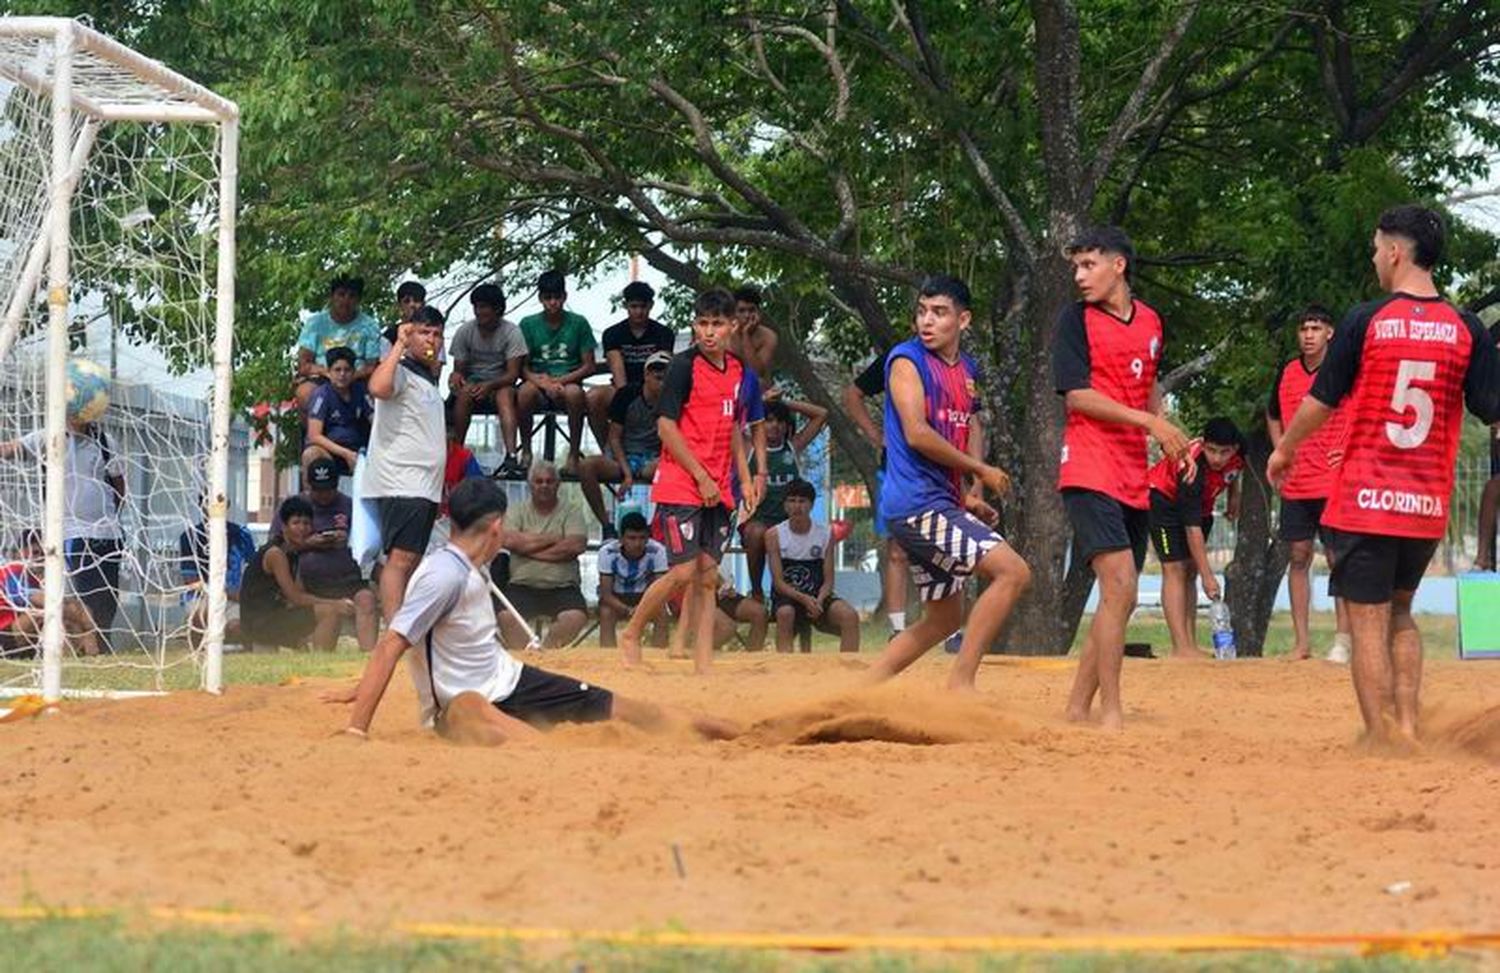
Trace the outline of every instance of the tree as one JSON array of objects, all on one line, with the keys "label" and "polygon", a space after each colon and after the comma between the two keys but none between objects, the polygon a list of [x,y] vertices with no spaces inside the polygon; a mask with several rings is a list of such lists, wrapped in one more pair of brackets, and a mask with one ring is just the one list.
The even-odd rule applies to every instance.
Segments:
[{"label": "tree", "polygon": [[[1068,536],[1055,482],[1062,413],[1049,376],[1053,321],[1074,295],[1062,245],[1087,222],[1116,221],[1131,231],[1141,253],[1137,289],[1164,313],[1174,401],[1185,424],[1225,411],[1256,427],[1290,311],[1312,297],[1339,306],[1371,292],[1365,246],[1375,213],[1392,201],[1444,197],[1476,176],[1500,131],[1480,110],[1497,96],[1496,38],[1500,9],[1486,0],[1308,0],[1245,6],[1188,0],[1075,4],[1066,0],[797,0],[668,4],[640,10],[609,0],[408,3],[203,0],[150,7],[95,5],[100,24],[240,98],[245,109],[244,330],[241,351],[258,386],[278,380],[292,314],[330,268],[357,264],[373,276],[458,267],[521,272],[555,262],[583,275],[605,255],[637,252],[683,288],[747,278],[773,282],[773,307],[788,332],[782,365],[816,401],[835,404],[813,363],[888,344],[903,330],[913,284],[930,268],[965,275],[981,298],[970,343],[985,365],[993,456],[1015,476],[1005,533],[1033,567],[1033,590],[1017,611],[1008,640],[1017,652],[1061,652],[1071,643],[1091,579],[1065,570]],[[1242,531],[1244,570],[1231,576],[1230,598],[1244,619],[1280,578],[1265,516],[1254,515]],[[1478,269],[1464,286],[1482,295],[1495,286],[1494,240],[1461,226],[1455,266]],[[832,423],[836,441],[870,477],[874,460],[843,423]]]}]

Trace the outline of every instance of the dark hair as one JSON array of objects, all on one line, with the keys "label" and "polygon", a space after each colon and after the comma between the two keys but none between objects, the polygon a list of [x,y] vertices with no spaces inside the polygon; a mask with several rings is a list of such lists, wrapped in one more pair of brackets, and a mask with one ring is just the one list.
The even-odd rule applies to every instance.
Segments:
[{"label": "dark hair", "polygon": [[1308,321],[1316,321],[1327,325],[1331,328],[1335,325],[1335,320],[1331,312],[1324,306],[1315,302],[1309,304],[1300,311],[1294,321],[1299,325]]},{"label": "dark hair", "polygon": [[694,302],[694,318],[717,317],[732,318],[735,312],[735,302],[736,298],[723,288],[715,288],[700,292]]},{"label": "dark hair", "polygon": [[1135,252],[1131,239],[1123,229],[1112,225],[1100,225],[1084,229],[1066,246],[1065,252],[1070,256],[1080,253],[1094,251],[1104,254],[1117,254],[1126,260],[1126,275],[1128,279],[1134,270]]},{"label": "dark hair", "polygon": [[1431,270],[1441,258],[1444,250],[1446,235],[1445,225],[1440,214],[1432,209],[1413,204],[1406,204],[1387,209],[1380,216],[1377,227],[1380,232],[1390,235],[1400,236],[1412,243],[1414,264],[1425,270]]},{"label": "dark hair", "polygon": [[622,300],[628,303],[634,301],[649,303],[654,303],[655,291],[649,284],[643,281],[634,281],[625,286],[622,292]]},{"label": "dark hair", "polygon": [[21,533],[19,537],[20,543],[18,548],[22,551],[29,551],[43,546],[43,535],[41,530],[37,528],[26,528]]},{"label": "dark hair", "polygon": [[921,282],[918,289],[919,296],[927,298],[948,297],[959,310],[968,310],[971,306],[971,294],[965,282],[956,277],[945,275],[930,275]]},{"label": "dark hair", "polygon": [[619,530],[621,534],[633,532],[649,532],[649,525],[644,515],[638,511],[631,511],[623,516],[620,521]]},{"label": "dark hair", "polygon": [[351,367],[355,365],[356,361],[356,356],[353,350],[346,346],[340,346],[329,349],[325,354],[325,362],[326,366],[331,368],[336,362],[341,360],[349,363]]},{"label": "dark hair", "polygon": [[783,495],[785,499],[799,498],[808,500],[810,502],[816,500],[816,490],[811,483],[801,478],[792,480],[786,487]]},{"label": "dark hair", "polygon": [[427,293],[424,285],[417,281],[405,281],[396,289],[396,299],[399,301],[407,297],[413,297],[420,301],[425,302]]},{"label": "dark hair", "polygon": [[439,309],[431,305],[425,305],[421,308],[416,310],[412,319],[412,323],[436,326],[442,328],[445,324],[446,318]]},{"label": "dark hair", "polygon": [[564,274],[560,271],[550,269],[539,276],[537,282],[537,290],[540,295],[557,295],[566,293],[566,282]]},{"label": "dark hair", "polygon": [[792,411],[785,401],[778,399],[764,404],[764,412],[766,420],[777,419],[790,428],[794,426],[794,419]]},{"label": "dark hair", "polygon": [[489,518],[505,515],[508,506],[507,496],[499,484],[486,477],[471,477],[461,481],[449,494],[448,505],[450,519],[456,530],[468,532]]},{"label": "dark hair", "polygon": [[733,297],[736,302],[741,302],[750,304],[758,307],[762,304],[763,296],[760,288],[753,285],[743,285],[733,291]]},{"label": "dark hair", "polygon": [[470,295],[470,301],[473,306],[483,305],[493,308],[499,313],[504,313],[506,302],[503,292],[499,286],[489,283],[476,286]]},{"label": "dark hair", "polygon": [[292,495],[283,500],[278,509],[278,516],[283,524],[295,517],[301,517],[311,520],[314,516],[314,511],[310,501],[299,495]]},{"label": "dark hair", "polygon": [[1208,420],[1203,429],[1203,441],[1217,445],[1244,447],[1244,437],[1233,420],[1227,417],[1220,416]]},{"label": "dark hair", "polygon": [[345,274],[340,274],[332,279],[327,290],[330,295],[339,290],[349,290],[357,296],[363,296],[364,282],[363,278]]}]

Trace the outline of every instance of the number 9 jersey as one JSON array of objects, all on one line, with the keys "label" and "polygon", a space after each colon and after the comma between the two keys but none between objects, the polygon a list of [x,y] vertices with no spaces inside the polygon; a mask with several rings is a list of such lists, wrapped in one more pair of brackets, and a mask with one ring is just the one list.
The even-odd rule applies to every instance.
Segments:
[{"label": "number 9 jersey", "polygon": [[1346,532],[1438,540],[1445,534],[1462,422],[1463,403],[1486,423],[1500,420],[1500,357],[1478,320],[1436,297],[1419,297],[1399,293],[1353,308],[1340,326],[1310,394],[1324,405],[1341,408],[1348,424],[1346,451],[1322,518],[1322,525]]}]

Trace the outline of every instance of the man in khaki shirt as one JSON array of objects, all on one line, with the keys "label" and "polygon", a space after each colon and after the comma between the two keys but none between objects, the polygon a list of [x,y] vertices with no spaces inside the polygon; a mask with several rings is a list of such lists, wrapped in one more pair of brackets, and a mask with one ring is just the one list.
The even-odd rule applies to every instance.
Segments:
[{"label": "man in khaki shirt", "polygon": [[[516,507],[507,517],[506,548],[510,553],[510,571],[506,594],[519,614],[529,621],[551,620],[543,643],[546,648],[564,647],[573,641],[587,622],[587,605],[580,588],[579,559],[587,547],[588,519],[581,507],[559,500],[559,475],[552,463],[538,461],[531,466],[528,478],[532,498]],[[502,636],[508,646],[522,647],[529,641],[518,620],[508,613],[501,615]]]}]

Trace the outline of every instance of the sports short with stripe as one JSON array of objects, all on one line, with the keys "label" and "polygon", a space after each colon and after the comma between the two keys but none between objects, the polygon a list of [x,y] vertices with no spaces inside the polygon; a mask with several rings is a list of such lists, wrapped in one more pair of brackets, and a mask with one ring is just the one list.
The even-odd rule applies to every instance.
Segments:
[{"label": "sports short with stripe", "polygon": [[1096,555],[1117,550],[1131,550],[1137,572],[1144,566],[1149,528],[1148,510],[1129,507],[1114,497],[1098,491],[1069,487],[1061,491],[1065,508],[1073,531],[1073,557],[1089,564]]},{"label": "sports short with stripe", "polygon": [[955,505],[948,508],[925,511],[903,518],[891,518],[885,522],[890,536],[907,554],[913,579],[921,599],[925,601],[938,601],[959,592],[978,564],[992,549],[1005,541],[998,533],[976,517]]},{"label": "sports short with stripe", "polygon": [[613,692],[569,676],[557,674],[524,664],[516,687],[506,698],[494,702],[494,706],[508,715],[534,726],[546,727],[562,723],[582,723],[606,721],[612,717]]},{"label": "sports short with stripe", "polygon": [[701,506],[663,503],[656,506],[652,536],[666,547],[669,564],[674,565],[694,560],[700,553],[706,553],[716,562],[721,561],[731,533],[732,510],[720,504],[708,507]]}]

